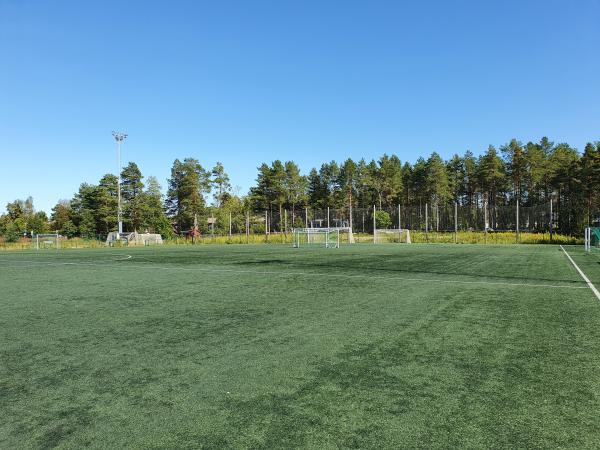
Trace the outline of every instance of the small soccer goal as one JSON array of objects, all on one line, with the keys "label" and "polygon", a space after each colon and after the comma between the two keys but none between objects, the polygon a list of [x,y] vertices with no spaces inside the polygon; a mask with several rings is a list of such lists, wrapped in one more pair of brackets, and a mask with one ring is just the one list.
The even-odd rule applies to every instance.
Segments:
[{"label": "small soccer goal", "polygon": [[34,234],[32,241],[33,245],[36,250],[45,249],[60,249],[60,242],[59,233],[53,234]]},{"label": "small soccer goal", "polygon": [[411,243],[410,231],[406,229],[375,229],[374,236],[374,244],[389,243]]},{"label": "small soccer goal", "polygon": [[313,245],[318,246],[322,246],[328,248],[339,248],[340,244],[340,233],[339,229],[321,228],[294,228],[294,242],[293,247],[296,248]]}]

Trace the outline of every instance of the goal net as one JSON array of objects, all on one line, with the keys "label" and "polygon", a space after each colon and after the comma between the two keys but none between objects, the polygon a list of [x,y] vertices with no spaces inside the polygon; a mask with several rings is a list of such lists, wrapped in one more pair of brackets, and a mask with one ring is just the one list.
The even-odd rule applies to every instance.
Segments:
[{"label": "goal net", "polygon": [[375,229],[374,236],[374,243],[406,243],[411,244],[410,231],[406,229]]},{"label": "goal net", "polygon": [[338,229],[322,228],[296,228],[294,231],[294,248],[299,248],[302,246],[313,245],[322,246],[328,248],[339,248],[340,240],[340,232]]},{"label": "goal net", "polygon": [[32,241],[34,248],[38,250],[43,249],[60,249],[60,241],[59,236],[56,232],[55,234],[34,234]]}]

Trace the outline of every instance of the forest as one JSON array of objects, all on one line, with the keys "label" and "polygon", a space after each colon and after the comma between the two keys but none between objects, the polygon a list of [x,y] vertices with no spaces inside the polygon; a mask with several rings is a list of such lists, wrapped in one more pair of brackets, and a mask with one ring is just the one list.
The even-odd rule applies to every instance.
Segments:
[{"label": "forest", "polygon": [[[461,211],[461,229],[479,229],[485,225],[481,222],[482,210],[490,217],[490,223],[504,211],[513,211],[517,203],[526,211],[542,211],[544,219],[528,225],[543,232],[550,222],[557,232],[568,235],[579,235],[587,224],[596,224],[600,203],[600,141],[587,143],[582,153],[566,143],[555,143],[544,137],[538,142],[523,142],[513,139],[497,148],[491,145],[477,157],[470,150],[461,155],[456,154],[446,161],[436,152],[410,163],[393,154],[384,154],[377,160],[352,160],[324,162],[304,173],[294,161],[273,161],[259,165],[255,184],[245,196],[235,192],[224,166],[218,162],[211,168],[204,168],[196,158],[175,159],[164,191],[158,180],[152,176],[144,177],[136,162],[129,162],[121,171],[124,230],[161,233],[166,239],[184,233],[197,223],[202,233],[225,234],[229,232],[243,233],[249,226],[252,232],[280,232],[308,223],[308,217],[323,217],[324,211],[335,211],[336,217],[353,217],[355,229],[361,213],[364,227],[365,213],[375,208],[385,211],[405,211],[407,226],[422,228],[423,222],[407,220],[411,214],[421,217],[425,208],[440,224],[441,211]],[[0,235],[8,243],[30,233],[57,232],[66,237],[102,238],[117,228],[118,176],[106,173],[96,184],[82,183],[72,198],[59,200],[49,214],[35,210],[32,198],[18,199],[6,205],[6,212],[0,216]],[[509,220],[505,226],[497,219],[498,229],[512,227]],[[552,216],[548,218],[550,201],[553,205]]]}]

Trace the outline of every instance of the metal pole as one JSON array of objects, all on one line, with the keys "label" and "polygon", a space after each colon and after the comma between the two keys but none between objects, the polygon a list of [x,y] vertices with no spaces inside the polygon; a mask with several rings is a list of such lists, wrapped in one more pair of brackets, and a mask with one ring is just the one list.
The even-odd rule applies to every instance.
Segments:
[{"label": "metal pole", "polygon": [[402,229],[401,224],[401,207],[399,203],[398,206],[398,228],[399,230]]},{"label": "metal pole", "polygon": [[484,243],[487,244],[487,230],[488,226],[487,211],[487,200],[484,200]]},{"label": "metal pole", "polygon": [[455,230],[454,237],[455,245],[457,242],[457,233],[458,229],[457,210],[457,202],[455,202],[454,209],[454,226]]},{"label": "metal pole", "polygon": [[330,226],[330,209],[328,205],[327,210],[327,227],[329,230]]},{"label": "metal pole", "polygon": [[122,217],[121,194],[121,141],[117,138],[117,148],[118,170],[118,183],[117,187],[118,193],[118,228],[119,236],[123,232],[122,221]]},{"label": "metal pole", "polygon": [[230,210],[229,217],[229,238],[233,237],[232,236],[232,213]]},{"label": "metal pole", "polygon": [[519,200],[517,197],[516,206],[516,243],[519,243]]},{"label": "metal pole", "polygon": [[353,211],[352,200],[350,201],[349,210],[349,223],[350,231],[349,238],[352,234],[353,230]]},{"label": "metal pole", "polygon": [[265,210],[265,240],[268,241],[268,212],[269,211]]},{"label": "metal pole", "polygon": [[118,183],[117,187],[118,201],[118,223],[119,239],[122,232],[123,232],[122,219],[122,212],[121,189],[121,144],[123,140],[127,137],[127,134],[121,132],[117,132],[113,131],[112,134],[116,141],[117,145],[118,174]]},{"label": "metal pole", "polygon": [[309,229],[308,228],[308,209],[309,208],[305,207],[305,228]]},{"label": "metal pole", "polygon": [[550,215],[549,224],[550,242],[554,241],[553,240],[553,203],[551,198],[550,200]]},{"label": "metal pole", "polygon": [[246,217],[246,231],[247,243],[249,243],[250,226],[249,217],[249,213],[247,210]]},{"label": "metal pole", "polygon": [[374,203],[373,208],[373,243],[376,244],[376,206]]},{"label": "metal pole", "polygon": [[426,241],[428,241],[428,205],[426,202],[425,207],[425,233]]}]

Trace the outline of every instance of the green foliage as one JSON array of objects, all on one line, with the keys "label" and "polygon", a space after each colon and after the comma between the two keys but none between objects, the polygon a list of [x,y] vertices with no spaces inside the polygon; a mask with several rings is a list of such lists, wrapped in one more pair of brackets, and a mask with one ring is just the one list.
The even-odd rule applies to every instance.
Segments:
[{"label": "green foliage", "polygon": [[[577,236],[581,234],[584,226],[598,224],[600,220],[600,142],[588,143],[581,155],[566,143],[554,143],[544,136],[540,141],[523,143],[514,138],[500,147],[501,154],[492,145],[477,158],[470,150],[445,162],[438,153],[402,164],[397,155],[384,154],[378,159],[356,161],[348,157],[342,164],[331,160],[311,169],[304,176],[295,162],[278,160],[260,165],[255,184],[244,198],[232,192],[230,179],[222,163],[217,162],[209,173],[196,159],[174,160],[165,198],[156,179],[149,176],[144,187],[144,176],[135,162],[129,162],[121,172],[124,230],[159,232],[166,237],[192,229],[196,217],[203,233],[208,231],[207,218],[217,217],[216,233],[228,233],[230,213],[234,229],[245,230],[245,218],[249,211],[261,215],[268,211],[270,232],[285,231],[285,211],[334,209],[347,219],[351,210],[373,208],[395,210],[397,206],[422,211],[425,205],[443,208],[452,202],[481,211],[486,204],[488,213],[503,207],[514,207],[517,199],[523,207],[547,206],[553,200],[554,224],[560,233]],[[25,233],[55,230],[66,236],[92,237],[106,234],[117,229],[117,176],[108,173],[95,185],[84,182],[71,200],[62,200],[53,208],[50,220],[33,209],[33,199],[17,200],[6,205],[6,213],[0,216],[0,234],[14,240]],[[532,229],[543,229],[549,218],[538,215],[527,222]],[[463,224],[465,228],[483,229],[483,219],[474,214],[469,224]],[[249,224],[252,230],[264,229],[265,225],[258,222]],[[207,206],[207,198],[212,189],[214,202]],[[490,215],[491,227],[495,228],[494,217]]]},{"label": "green foliage", "polygon": [[167,212],[174,219],[180,232],[191,229],[194,223],[195,216],[203,213],[205,206],[205,202],[204,195],[211,191],[210,176],[195,158],[187,158],[182,161],[176,159],[171,170],[171,177],[169,181],[166,203]]},{"label": "green foliage", "polygon": [[392,223],[392,221],[390,216],[388,212],[380,210],[375,211],[375,217],[376,227],[379,229],[387,229],[391,227]]}]

